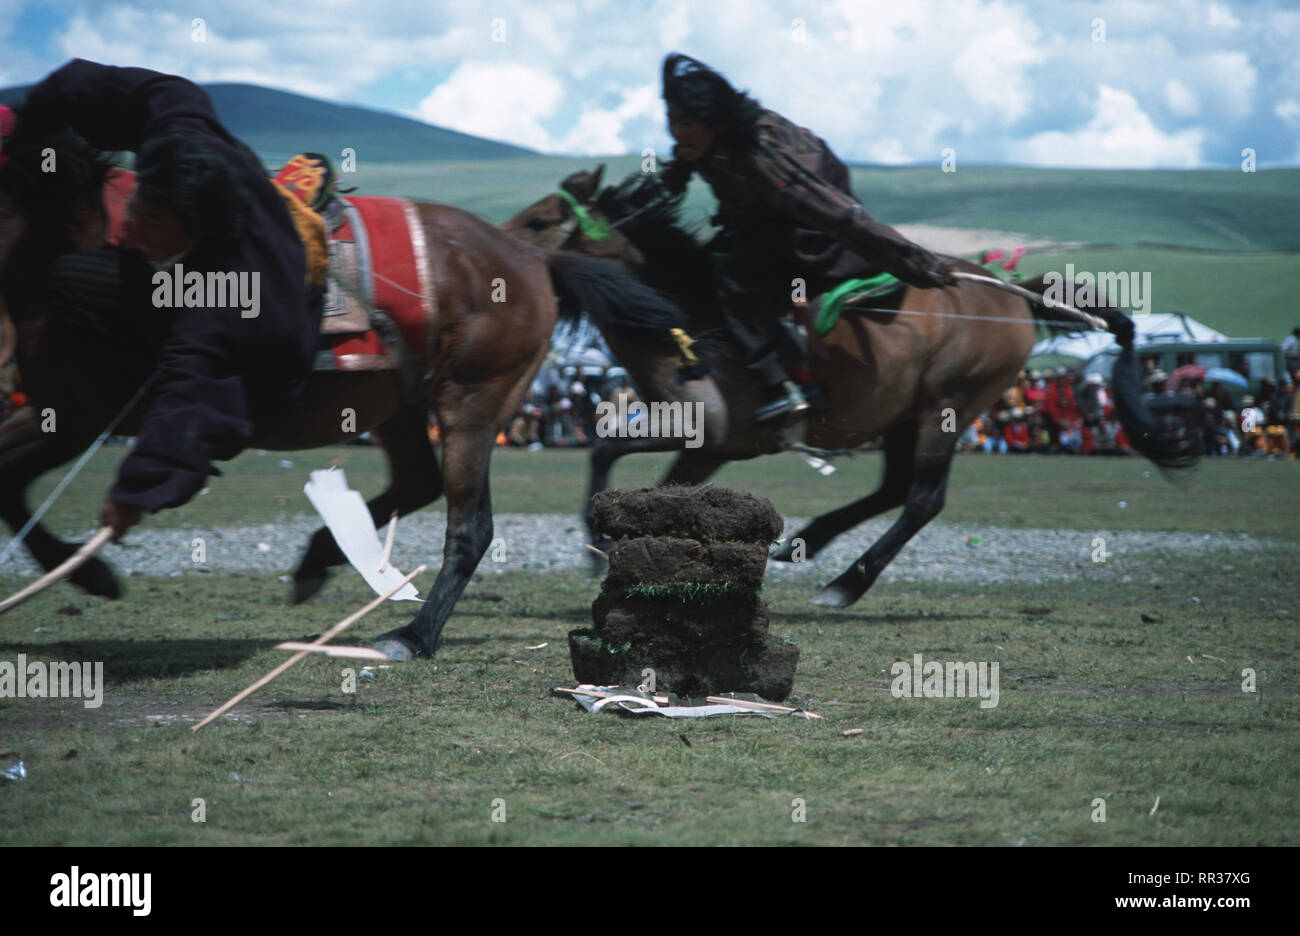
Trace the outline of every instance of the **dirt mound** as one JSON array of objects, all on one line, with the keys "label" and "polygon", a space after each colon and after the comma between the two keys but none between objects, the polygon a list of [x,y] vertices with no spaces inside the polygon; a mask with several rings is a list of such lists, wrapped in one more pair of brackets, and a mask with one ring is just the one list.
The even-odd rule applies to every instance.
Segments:
[{"label": "dirt mound", "polygon": [[705,543],[735,542],[766,545],[776,540],[783,530],[783,520],[768,500],[721,488],[676,486],[624,491],[612,489],[597,494],[593,500],[595,531],[613,538],[652,536],[692,539]]},{"label": "dirt mound", "polygon": [[722,586],[753,592],[761,586],[768,559],[767,547],[762,544],[727,542],[706,545],[695,539],[644,536],[623,538],[612,549],[605,587],[610,590],[681,583]]},{"label": "dirt mound", "polygon": [[690,697],[730,692],[752,692],[777,702],[789,696],[799,655],[798,647],[771,637],[767,607],[758,597],[767,563],[767,546],[782,530],[782,520],[768,501],[722,488],[676,488],[604,492],[595,499],[596,530],[618,538],[601,593],[593,605],[594,629],[570,632],[570,648],[576,678],[583,683],[634,686],[643,682],[645,669],[653,670],[656,689]]}]

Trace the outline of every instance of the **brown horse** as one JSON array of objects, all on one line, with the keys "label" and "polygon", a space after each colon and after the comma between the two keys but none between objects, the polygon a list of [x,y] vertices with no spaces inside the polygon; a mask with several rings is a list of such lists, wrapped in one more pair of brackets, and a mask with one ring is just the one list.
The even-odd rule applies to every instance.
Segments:
[{"label": "brown horse", "polygon": [[[727,343],[699,342],[712,373],[683,375],[676,362],[681,349],[667,338],[666,327],[683,326],[692,334],[721,325],[712,288],[711,253],[676,223],[681,199],[667,197],[651,178],[634,176],[615,188],[600,189],[601,170],[571,174],[561,185],[584,212],[578,217],[568,198],[551,194],[513,217],[503,227],[536,243],[603,256],[640,271],[647,283],[671,295],[690,314],[690,322],[633,322],[592,315],[615,357],[628,371],[646,401],[702,402],[705,418],[702,446],[686,449],[681,438],[601,439],[593,446],[591,494],[606,488],[613,460],[633,452],[682,450],[662,483],[701,483],[728,461],[802,447],[830,452],[852,450],[881,437],[885,453],[883,480],[876,492],[813,520],[773,557],[784,562],[813,557],[836,536],[880,513],[902,505],[902,515],[866,553],[813,600],[817,604],[843,608],[859,599],[906,543],[941,511],[958,436],[1013,383],[1035,341],[1035,309],[1024,299],[971,282],[941,289],[907,289],[864,308],[850,304],[838,322],[822,339],[811,340],[810,364],[828,397],[829,406],[784,435],[758,431],[751,421],[758,392]],[[1195,435],[1172,420],[1158,418],[1143,402],[1132,345],[1133,321],[1115,310],[1097,310],[1124,350],[1113,372],[1117,409],[1129,437],[1141,453],[1163,467],[1182,467],[1195,459]],[[1065,311],[1053,310],[1050,317],[1071,331],[1091,328]],[[983,274],[983,268],[960,261],[957,270]],[[1042,280],[1023,285],[1041,294]]]},{"label": "brown horse", "polygon": [[[427,251],[427,278],[437,299],[436,321],[419,364],[427,384],[427,399],[404,400],[396,372],[315,373],[296,410],[259,417],[251,445],[273,450],[296,450],[340,443],[370,428],[378,434],[390,461],[390,487],[368,503],[377,526],[386,522],[392,510],[406,514],[446,494],[448,515],[443,565],[420,611],[407,626],[382,636],[375,644],[396,660],[433,654],[446,619],[492,539],[493,526],[487,470],[497,434],[514,411],[545,356],[557,318],[556,291],[579,292],[611,282],[609,266],[587,258],[552,256],[457,208],[433,204],[415,206]],[[0,174],[0,282],[13,307],[0,310],[0,347],[14,345],[31,402],[0,426],[0,517],[16,531],[30,519],[24,492],[34,479],[79,454],[130,400],[152,371],[155,358],[145,349],[119,346],[92,371],[63,367],[42,297],[50,270],[59,256],[103,243],[104,211],[101,193],[110,167],[105,159],[75,137],[65,135],[47,142],[57,150],[58,173],[39,173],[39,152],[9,154]],[[313,538],[294,579],[298,600],[317,591],[330,566],[345,561],[328,530],[321,528]],[[36,525],[23,541],[43,568],[53,568],[75,550]],[[121,592],[108,565],[94,558],[71,577],[73,582],[96,594],[115,597]],[[441,468],[425,433],[429,408],[437,415],[444,447]],[[624,275],[626,282],[606,289],[654,299],[633,277]],[[43,432],[40,415],[50,408],[57,413],[57,432]],[[140,414],[134,411],[118,431],[129,435]],[[344,427],[343,409],[355,410],[355,424]]]}]

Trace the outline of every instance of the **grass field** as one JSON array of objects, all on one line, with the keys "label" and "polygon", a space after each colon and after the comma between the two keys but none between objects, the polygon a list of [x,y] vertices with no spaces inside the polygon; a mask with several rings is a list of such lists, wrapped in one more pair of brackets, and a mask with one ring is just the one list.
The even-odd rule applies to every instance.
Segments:
[{"label": "grass field", "polygon": [[[453,616],[436,660],[395,666],[343,693],[341,662],[308,661],[196,737],[188,724],[283,659],[272,644],[318,632],[365,602],[368,593],[355,574],[342,573],[308,606],[288,608],[275,575],[131,578],[129,599],[109,603],[61,586],[0,619],[0,659],[103,660],[107,686],[103,707],[86,710],[78,700],[0,699],[0,768],[23,759],[29,778],[0,785],[0,841],[7,843],[678,843],[1289,844],[1300,843],[1296,571],[1300,558],[1295,463],[1214,462],[1174,487],[1136,459],[959,458],[943,520],[1015,527],[1126,528],[1160,531],[1236,530],[1274,543],[1209,560],[1156,550],[1064,585],[883,583],[847,611],[813,608],[805,584],[768,583],[774,632],[790,635],[803,649],[792,702],[823,714],[823,721],[724,719],[685,723],[586,714],[549,691],[572,681],[565,633],[588,623],[598,582],[579,573],[489,575],[471,584]],[[189,509],[189,524],[266,522],[302,511],[301,496],[282,507],[271,499],[296,493],[308,467],[344,456],[355,488],[372,490],[381,483],[376,452],[349,448],[292,455],[294,469],[279,468],[279,456],[245,454]],[[770,496],[784,513],[804,516],[858,495],[879,466],[870,455],[824,481],[793,457],[730,467],[718,481]],[[580,453],[504,451],[494,459],[494,497],[499,511],[577,511]],[[896,699],[889,693],[891,664],[919,652],[927,659],[999,661],[1001,702],[985,711],[972,699]],[[98,458],[53,516],[55,529],[83,529],[109,480],[112,453]],[[397,625],[409,611],[383,607],[356,629],[360,639]],[[628,460],[617,477],[624,486],[649,480],[657,460]],[[1261,691],[1242,692],[1242,669],[1253,668]],[[192,822],[196,797],[204,800],[206,822]],[[807,822],[792,822],[796,798],[804,803]],[[1106,802],[1106,822],[1093,822],[1098,797]]]}]

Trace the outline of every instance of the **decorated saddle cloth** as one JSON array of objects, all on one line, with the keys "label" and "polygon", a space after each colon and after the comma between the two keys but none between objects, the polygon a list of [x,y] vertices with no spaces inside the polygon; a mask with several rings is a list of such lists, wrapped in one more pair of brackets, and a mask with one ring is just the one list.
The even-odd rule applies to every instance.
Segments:
[{"label": "decorated saddle cloth", "polygon": [[[433,340],[436,302],[423,226],[412,201],[390,198],[346,198],[337,194],[334,172],[327,159],[319,154],[302,154],[293,158],[271,181],[283,197],[306,252],[308,281],[325,284],[320,349],[313,369],[319,371],[401,370],[404,390],[413,391],[419,380],[418,361],[426,359]],[[135,174],[115,169],[106,181],[103,198],[108,220],[109,244],[130,246],[124,243],[125,210],[135,183]]]}]

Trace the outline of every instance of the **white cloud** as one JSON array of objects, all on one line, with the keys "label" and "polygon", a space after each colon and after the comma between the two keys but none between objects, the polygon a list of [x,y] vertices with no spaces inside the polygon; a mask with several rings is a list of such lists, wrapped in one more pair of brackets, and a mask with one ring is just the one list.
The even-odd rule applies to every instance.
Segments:
[{"label": "white cloud", "polygon": [[[491,4],[384,0],[298,0],[290,6],[258,0],[225,0],[183,14],[172,0],[68,0],[51,8],[63,23],[49,35],[32,35],[20,11],[39,0],[0,0],[0,50],[0,84],[32,81],[73,55],[176,73],[201,81],[248,81],[349,103],[410,112],[423,91],[422,118],[546,151],[603,152],[669,144],[657,85],[663,56],[674,49],[700,57],[771,107],[826,139],[845,160],[938,162],[940,149],[953,145],[966,161],[1078,158],[1062,143],[1086,133],[1103,160],[1147,140],[1155,147],[1150,158],[1125,157],[1146,166],[1167,158],[1182,166],[1189,151],[1222,162],[1244,133],[1267,151],[1290,154],[1297,133],[1276,108],[1300,98],[1300,11],[1288,0],[1111,0],[1039,5],[1026,0],[493,0]],[[1122,85],[1133,108],[1098,103],[1096,87]],[[480,93],[464,77],[470,67],[484,69],[492,88]],[[190,21],[195,14],[207,20],[207,42],[190,42]],[[1107,42],[1091,42],[1093,16],[1107,20]],[[507,42],[491,42],[492,21],[505,20]],[[1165,134],[1148,118],[1178,121],[1179,134]],[[807,42],[792,42],[791,22],[804,20]],[[511,84],[511,66],[524,78]]]},{"label": "white cloud", "polygon": [[553,151],[585,155],[621,154],[641,147],[623,136],[626,123],[638,118],[659,119],[664,111],[657,82],[622,91],[620,104],[612,109],[590,108],[583,111],[575,127],[554,145],[546,148]]},{"label": "white cloud", "polygon": [[1195,116],[1199,110],[1199,104],[1195,94],[1186,87],[1182,82],[1172,78],[1166,81],[1164,88],[1165,101],[1171,112],[1179,116]]},{"label": "white cloud", "polygon": [[1277,104],[1274,108],[1275,115],[1285,123],[1291,126],[1295,126],[1300,127],[1300,101],[1293,99],[1288,99]]},{"label": "white cloud", "polygon": [[551,149],[550,136],[540,123],[554,114],[564,94],[563,86],[553,75],[540,69],[520,64],[466,63],[458,68],[418,104],[417,115],[425,121],[471,134],[540,149]]},{"label": "white cloud", "polygon": [[1235,29],[1241,26],[1240,21],[1235,17],[1230,9],[1219,3],[1211,2],[1208,7],[1207,16],[1208,25],[1213,28]]},{"label": "white cloud", "polygon": [[1093,117],[1082,129],[1070,133],[1051,131],[1034,135],[1019,146],[1027,163],[1081,167],[1111,168],[1194,167],[1200,163],[1200,150],[1205,138],[1204,131],[1198,128],[1167,135],[1156,127],[1130,93],[1105,85],[1100,85]]},{"label": "white cloud", "polygon": [[1005,122],[1012,122],[1025,114],[1033,94],[1024,76],[1025,67],[1043,62],[1045,55],[1035,47],[1036,29],[1026,35],[1018,26],[1006,25],[992,31],[974,36],[952,65],[952,70],[973,100],[999,116]]},{"label": "white cloud", "polygon": [[1202,95],[1214,101],[1228,119],[1239,120],[1250,115],[1257,78],[1257,71],[1251,62],[1248,54],[1243,52],[1216,52],[1196,58],[1191,64],[1202,83]]}]

